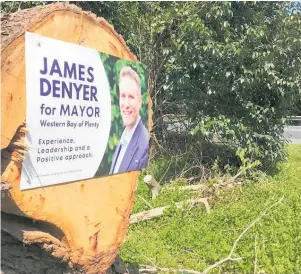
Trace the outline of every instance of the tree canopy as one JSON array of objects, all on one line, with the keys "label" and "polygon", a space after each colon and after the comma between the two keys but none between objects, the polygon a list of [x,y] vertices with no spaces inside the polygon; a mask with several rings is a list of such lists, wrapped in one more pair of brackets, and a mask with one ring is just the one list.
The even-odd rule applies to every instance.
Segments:
[{"label": "tree canopy", "polygon": [[[283,127],[287,116],[295,114],[301,97],[301,24],[300,3],[296,2],[129,2],[71,2],[108,20],[123,37],[130,48],[149,69],[149,91],[154,104],[154,135],[158,141],[166,147],[171,144],[171,149],[175,148],[175,143],[169,141],[171,137],[177,143],[179,139],[169,133],[164,122],[164,115],[185,115],[186,122],[185,141],[196,158],[206,154],[211,155],[213,146],[218,146],[219,157],[224,163],[236,161],[236,154],[243,152],[244,157],[260,161],[265,168],[284,158],[284,147]],[[12,12],[17,8],[25,8],[42,2],[4,2],[0,4],[4,11]]]}]

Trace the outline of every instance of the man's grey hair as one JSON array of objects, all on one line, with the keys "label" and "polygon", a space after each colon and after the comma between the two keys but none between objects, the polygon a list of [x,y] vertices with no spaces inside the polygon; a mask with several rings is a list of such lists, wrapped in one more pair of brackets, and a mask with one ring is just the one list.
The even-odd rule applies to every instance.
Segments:
[{"label": "man's grey hair", "polygon": [[141,96],[141,86],[140,79],[136,71],[132,69],[133,68],[126,66],[128,67],[123,67],[120,72],[119,84],[123,78],[127,77],[135,81],[137,85],[138,89],[138,92]]}]

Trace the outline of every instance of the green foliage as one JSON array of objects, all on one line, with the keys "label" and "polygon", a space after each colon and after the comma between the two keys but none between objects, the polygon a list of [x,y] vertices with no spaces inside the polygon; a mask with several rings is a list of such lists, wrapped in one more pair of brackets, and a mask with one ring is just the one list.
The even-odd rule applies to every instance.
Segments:
[{"label": "green foliage", "polygon": [[[301,232],[300,228],[301,216],[300,180],[301,176],[301,145],[288,145],[288,161],[277,165],[278,173],[272,177],[267,176],[257,183],[248,184],[240,188],[220,191],[214,201],[210,201],[211,213],[207,214],[202,205],[186,211],[172,209],[164,216],[156,219],[131,225],[127,238],[121,249],[121,258],[129,262],[150,265],[180,269],[192,269],[200,272],[210,265],[227,256],[234,242],[241,232],[266,208],[277,201],[284,195],[284,200],[276,207],[270,211],[252,228],[246,233],[238,244],[234,256],[239,256],[243,258],[240,262],[228,262],[211,272],[214,273],[254,273],[255,256],[257,261],[256,273],[301,273]],[[152,206],[161,206],[184,200],[188,198],[195,198],[177,190],[172,192],[162,193],[154,200],[150,200],[147,191],[147,187],[141,182],[138,188],[138,194],[147,200]],[[148,209],[147,205],[137,196],[135,203],[135,212]],[[245,159],[245,155],[241,154],[241,158]]]},{"label": "green foliage", "polygon": [[253,161],[245,155],[245,150],[241,149],[238,149],[237,151],[237,155],[239,158],[241,162],[241,164],[238,172],[244,177],[247,175],[247,172],[252,174],[253,173],[255,168],[261,165],[261,162],[258,160]]},{"label": "green foliage", "polygon": [[[283,159],[285,155],[285,141],[283,137],[283,127],[287,116],[299,114],[301,95],[301,31],[300,2],[126,2],[107,2],[77,1],[71,2],[108,20],[123,37],[130,48],[149,69],[149,78],[144,78],[153,102],[154,134],[160,145],[159,153],[151,164],[152,173],[162,181],[174,179],[187,168],[210,163],[213,168],[211,173],[218,176],[223,167],[232,172],[252,170],[261,163],[261,167],[265,169]],[[202,271],[205,267],[226,256],[238,235],[266,207],[267,203],[275,201],[284,194],[286,199],[246,234],[239,244],[236,254],[243,257],[243,261],[228,263],[217,269],[216,273],[254,273],[255,241],[257,248],[257,271],[268,273],[301,273],[300,197],[301,147],[290,145],[289,150],[289,162],[278,165],[279,174],[258,183],[249,184],[240,189],[220,192],[214,201],[211,214],[207,215],[202,206],[186,211],[172,209],[162,218],[131,226],[127,240],[121,250],[122,258],[134,262],[169,267],[192,269]],[[122,133],[122,123],[118,108],[118,72],[122,64],[112,57],[101,55],[110,76],[112,101],[117,106],[112,108],[112,133],[107,152],[109,161],[102,165],[103,170],[109,168],[113,151]],[[187,123],[185,130],[180,134],[169,131],[163,119],[166,114],[185,115]],[[192,197],[187,192],[168,192],[149,202],[153,206],[161,206]],[[47,3],[46,2],[1,2],[1,11],[10,12]],[[134,212],[147,209],[147,205],[137,196]],[[149,198],[147,186],[139,184],[138,194],[145,199]],[[141,114],[146,125],[147,112]],[[198,175],[191,171],[184,176]],[[145,94],[143,100],[146,107],[147,98]]]},{"label": "green foliage", "polygon": [[225,2],[221,3],[206,3],[201,10],[198,3],[184,5],[179,5],[179,10],[177,18],[176,40],[172,40],[170,45],[174,54],[170,57],[166,66],[166,84],[170,96],[166,100],[180,102],[177,106],[171,104],[170,113],[183,112],[192,122],[192,132],[211,142],[216,138],[226,145],[232,147],[234,154],[237,149],[243,148],[251,159],[260,159],[264,167],[268,167],[284,157],[283,148],[284,141],[283,130],[284,118],[290,113],[293,98],[300,96],[300,52],[296,49],[301,46],[300,33],[300,16],[291,17],[287,11],[288,3],[250,3]]},{"label": "green foliage", "polygon": [[[287,115],[298,115],[301,96],[301,58],[300,54],[301,38],[301,11],[299,2],[126,2],[106,2],[76,1],[71,2],[108,20],[123,37],[130,48],[149,69],[148,87],[153,103],[154,134],[159,142],[166,150],[160,154],[180,154],[188,145],[195,154],[191,163],[195,164],[200,157],[203,163],[213,164],[218,155],[221,165],[231,164],[235,166],[240,161],[236,155],[238,150],[244,150],[248,158],[261,161],[263,169],[267,169],[285,157],[283,130]],[[189,123],[186,131],[177,136],[167,131],[163,118],[164,114],[185,115]],[[11,12],[41,3],[42,2],[2,2],[1,7],[3,11]],[[115,143],[111,140],[111,147]]]},{"label": "green foliage", "polygon": [[[150,72],[149,87],[154,105],[154,133],[161,144],[166,148],[170,147],[169,153],[177,146],[176,141],[170,141],[171,136],[166,131],[162,116],[166,114],[184,114],[190,122],[186,135],[186,142],[197,151],[202,144],[202,150],[206,150],[206,143],[213,143],[216,138],[227,148],[231,155],[220,155],[220,159],[227,165],[229,157],[234,165],[237,161],[236,151],[243,148],[250,159],[259,159],[265,170],[285,157],[284,150],[283,126],[287,116],[294,112],[293,108],[301,96],[300,74],[301,18],[300,12],[296,12],[299,4],[286,2],[129,2],[122,2],[117,4],[102,6],[102,11],[107,18],[123,36],[130,47],[137,55],[139,59],[149,67]],[[203,159],[210,158],[210,153],[205,155],[202,151]],[[199,137],[192,138],[190,132]]]},{"label": "green foliage", "polygon": [[53,1],[1,1],[0,6],[1,4],[1,12],[11,13],[15,12],[19,10],[31,8],[36,6],[40,6],[52,3]]}]

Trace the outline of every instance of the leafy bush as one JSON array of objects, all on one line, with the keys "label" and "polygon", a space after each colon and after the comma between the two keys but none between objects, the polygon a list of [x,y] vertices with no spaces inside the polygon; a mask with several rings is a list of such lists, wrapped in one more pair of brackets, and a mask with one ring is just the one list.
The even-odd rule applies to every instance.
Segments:
[{"label": "leafy bush", "polygon": [[[299,13],[288,13],[289,3],[236,3],[224,2],[222,3],[208,3],[198,10],[199,4],[179,5],[177,16],[177,34],[170,45],[174,44],[170,57],[166,66],[165,92],[170,95],[165,99],[171,102],[178,101],[178,105],[170,104],[169,112],[186,114],[191,123],[192,134],[200,135],[200,139],[204,139],[211,142],[216,138],[223,144],[232,148],[234,153],[242,148],[251,159],[259,159],[265,168],[284,158],[284,147],[283,126],[286,118],[291,112],[295,99],[300,98],[301,82],[300,74],[301,66],[301,58],[299,48],[301,44],[301,17]],[[190,143],[191,146],[198,146],[198,143]]]},{"label": "leafy bush", "polygon": [[[293,114],[295,103],[301,98],[301,58],[300,54],[301,38],[301,16],[299,3],[281,2],[149,2],[138,3],[134,2],[102,7],[103,11],[119,33],[123,35],[127,43],[137,55],[139,59],[149,67],[150,71],[149,87],[154,105],[155,134],[160,144],[165,148],[171,147],[169,152],[177,148],[177,140],[170,140],[171,135],[166,132],[163,118],[164,114],[185,115],[190,122],[189,128],[186,132],[186,145],[191,146],[195,151],[206,150],[206,143],[214,144],[216,139],[231,152],[223,159],[224,155],[219,155],[225,164],[230,159],[235,164],[240,160],[235,157],[237,150],[244,149],[248,158],[260,160],[264,169],[269,168],[285,157],[284,148],[283,126],[287,116]],[[197,158],[211,156],[202,152]],[[194,134],[192,139],[190,132]]]},{"label": "leafy bush", "polygon": [[[165,149],[159,153],[171,153],[176,148],[180,154],[187,150],[196,152],[193,163],[202,157],[203,163],[213,164],[215,160],[213,156],[219,156],[221,164],[236,164],[240,162],[236,155],[237,150],[244,149],[248,158],[260,160],[265,170],[285,157],[284,148],[283,126],[288,115],[296,115],[301,97],[301,7],[299,2],[131,2],[91,2],[75,1],[74,3],[108,20],[123,37],[130,48],[149,69],[148,87],[153,103],[154,136]],[[176,135],[167,131],[163,119],[166,114],[185,115],[190,123],[186,131]],[[31,1],[26,4],[8,2],[0,4],[4,10],[10,12],[15,11],[17,6],[21,9],[35,4]]]}]

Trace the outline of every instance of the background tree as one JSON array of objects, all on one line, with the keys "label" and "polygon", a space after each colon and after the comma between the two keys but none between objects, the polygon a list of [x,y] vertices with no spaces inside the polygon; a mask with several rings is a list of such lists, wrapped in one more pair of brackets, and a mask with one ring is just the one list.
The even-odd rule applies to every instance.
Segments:
[{"label": "background tree", "polygon": [[[264,169],[272,166],[284,157],[284,149],[283,126],[288,115],[294,115],[300,99],[300,33],[300,4],[292,2],[119,2],[78,2],[72,2],[81,7],[107,19],[124,38],[139,60],[149,68],[149,91],[154,104],[154,120],[153,139],[158,141],[160,149],[159,154],[178,155],[185,152],[191,165],[208,163],[212,164],[218,158],[221,164],[240,164],[240,159],[236,155],[242,151],[252,160],[259,159]],[[7,11],[13,11],[17,8],[24,8],[35,3],[29,2],[22,4],[15,2],[7,2],[1,6]],[[173,114],[172,121],[176,127],[185,126],[178,135],[167,126],[165,115]],[[185,124],[178,116],[185,115]]]},{"label": "background tree", "polygon": [[[122,3],[114,10],[120,23],[112,21],[115,26],[121,28],[128,42],[139,57],[150,68],[150,90],[155,106],[155,117],[161,119],[163,114],[184,114],[189,122],[186,133],[191,151],[202,153],[203,161],[213,160],[217,157],[208,157],[215,148],[223,163],[236,162],[235,154],[239,151],[244,150],[248,158],[261,160],[266,169],[284,157],[283,146],[285,142],[283,135],[283,127],[286,117],[292,113],[294,104],[300,97],[300,33],[300,17],[296,5],[286,2],[248,3],[238,2],[218,2],[202,3],[169,2],[165,3],[156,3]],[[156,120],[155,134],[162,144],[167,139],[166,145],[172,144],[172,150],[176,151],[174,142],[180,142],[179,136],[172,143],[170,137],[166,138],[166,132],[162,132],[162,119]],[[211,145],[216,138],[220,142],[217,148]],[[127,8],[131,12],[124,12]],[[192,132],[194,136],[188,135]]]}]

